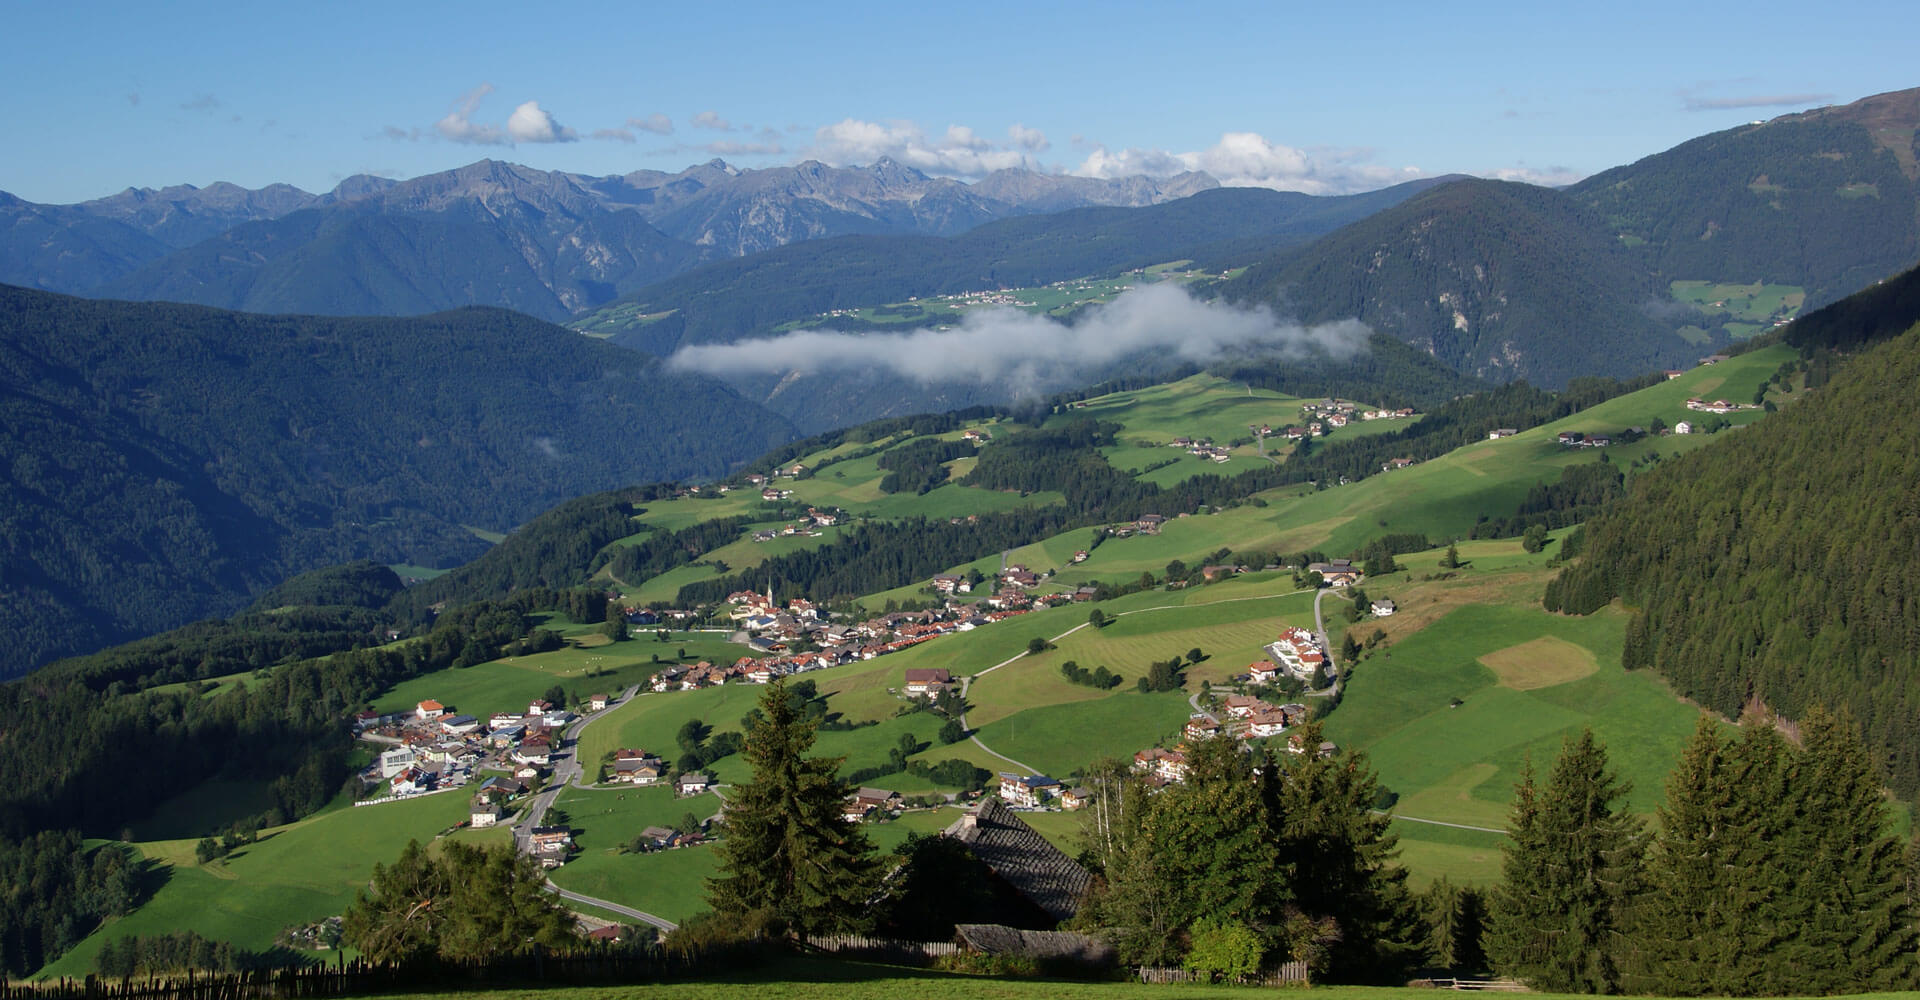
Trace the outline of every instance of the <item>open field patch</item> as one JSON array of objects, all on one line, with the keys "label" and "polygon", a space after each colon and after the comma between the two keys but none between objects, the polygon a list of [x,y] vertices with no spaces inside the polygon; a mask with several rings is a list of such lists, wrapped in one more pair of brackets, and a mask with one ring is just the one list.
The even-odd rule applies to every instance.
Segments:
[{"label": "open field patch", "polygon": [[1483,655],[1478,660],[1493,671],[1503,685],[1518,690],[1527,691],[1556,686],[1592,675],[1599,669],[1599,664],[1587,649],[1553,636],[1543,637]]}]

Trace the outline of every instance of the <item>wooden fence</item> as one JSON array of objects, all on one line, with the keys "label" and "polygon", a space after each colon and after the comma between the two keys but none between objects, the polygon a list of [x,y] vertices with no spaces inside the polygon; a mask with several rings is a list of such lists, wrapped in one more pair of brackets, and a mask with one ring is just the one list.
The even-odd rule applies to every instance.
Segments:
[{"label": "wooden fence", "polygon": [[[1270,986],[1303,986],[1309,982],[1306,962],[1294,961],[1233,982],[1243,985]],[[1210,977],[1196,976],[1181,968],[1140,967],[1135,971],[1139,982],[1149,984],[1185,984],[1191,982],[1210,982]]]},{"label": "wooden fence", "polygon": [[573,956],[555,956],[533,953],[471,963],[432,960],[402,964],[349,963],[228,972],[196,972],[115,979],[96,976],[35,983],[0,983],[0,1000],[288,1000],[386,993],[454,991],[535,984],[585,986],[660,980],[694,972],[722,958],[717,955],[688,955],[656,950]]},{"label": "wooden fence", "polygon": [[839,935],[803,935],[800,940],[806,947],[827,954],[895,964],[926,965],[936,958],[957,953],[960,948],[952,941],[921,941],[868,937],[860,935],[843,934]]}]

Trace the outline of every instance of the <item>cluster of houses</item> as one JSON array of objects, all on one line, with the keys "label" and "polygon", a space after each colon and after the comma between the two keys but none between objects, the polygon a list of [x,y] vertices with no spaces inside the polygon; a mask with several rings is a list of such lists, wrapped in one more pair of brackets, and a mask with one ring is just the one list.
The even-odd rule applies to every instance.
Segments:
[{"label": "cluster of houses", "polygon": [[1360,567],[1356,566],[1349,559],[1337,559],[1332,561],[1310,563],[1307,568],[1308,572],[1320,574],[1323,584],[1332,587],[1346,586],[1359,582],[1363,575]]},{"label": "cluster of houses", "polygon": [[1613,441],[1610,435],[1600,434],[1590,434],[1574,431],[1563,431],[1558,434],[1557,441],[1561,446],[1571,448],[1603,448],[1611,446]]},{"label": "cluster of houses", "polygon": [[[498,713],[486,720],[453,712],[435,699],[420,701],[412,712],[393,715],[365,712],[354,718],[356,732],[366,740],[388,745],[365,775],[369,780],[389,782],[392,796],[404,797],[466,784],[478,768],[504,770],[515,780],[529,785],[543,776],[560,741],[559,731],[575,718],[571,713],[544,700],[531,701],[525,713]],[[609,701],[607,694],[594,694],[589,700],[590,711],[604,709]]]},{"label": "cluster of houses", "polygon": [[1177,437],[1168,443],[1170,447],[1182,449],[1189,454],[1208,459],[1217,463],[1224,463],[1231,457],[1228,449],[1214,444],[1210,438],[1205,438],[1196,440],[1185,437]]},{"label": "cluster of houses", "polygon": [[[619,748],[615,752],[605,780],[609,783],[643,786],[656,786],[665,781],[670,773],[670,767],[667,761],[653,753],[638,748]],[[685,797],[703,794],[712,788],[714,780],[709,774],[695,771],[682,774],[672,779],[676,796]]]},{"label": "cluster of houses", "polygon": [[[774,679],[866,660],[897,652],[931,640],[1023,614],[1029,609],[1072,600],[1071,596],[1029,596],[1024,593],[995,595],[982,602],[995,609],[983,611],[978,605],[948,605],[932,609],[890,613],[856,623],[834,623],[808,600],[796,599],[781,608],[770,596],[738,591],[727,599],[734,607],[729,613],[741,630],[733,637],[761,656],[744,656],[727,665],[704,661],[690,666],[672,665],[655,674],[651,687],[657,692],[697,689],[731,683],[769,683]],[[796,651],[803,643],[815,649]]]},{"label": "cluster of houses", "polygon": [[[846,518],[843,512],[821,509],[809,506],[801,520],[775,528],[756,530],[751,537],[754,542],[769,542],[781,537],[803,536],[810,537],[819,537],[822,533],[821,529],[839,524]],[[791,491],[765,490],[762,494],[768,499],[784,499]],[[784,494],[779,497],[766,496],[772,493]]]},{"label": "cluster of houses", "polygon": [[1311,683],[1331,666],[1315,632],[1298,626],[1291,626],[1284,630],[1275,642],[1268,644],[1265,649],[1271,659],[1252,663],[1248,668],[1248,681],[1260,685],[1275,683],[1283,672],[1304,683]]},{"label": "cluster of houses", "polygon": [[1686,408],[1693,411],[1717,414],[1726,414],[1749,409],[1760,409],[1756,404],[1742,404],[1732,403],[1724,399],[1717,399],[1709,401],[1696,397],[1688,399],[1685,403]]},{"label": "cluster of houses", "polygon": [[[1174,748],[1152,747],[1136,752],[1131,767],[1143,777],[1150,787],[1158,788],[1184,781],[1188,773],[1188,758],[1185,748],[1193,743],[1222,736],[1242,740],[1268,739],[1288,735],[1287,750],[1298,755],[1308,750],[1298,733],[1288,733],[1307,720],[1309,714],[1305,704],[1292,703],[1276,706],[1254,696],[1234,694],[1222,701],[1222,717],[1218,719],[1203,713],[1192,715],[1182,731],[1183,742]],[[1326,756],[1338,750],[1331,742],[1322,742],[1314,750]]]}]

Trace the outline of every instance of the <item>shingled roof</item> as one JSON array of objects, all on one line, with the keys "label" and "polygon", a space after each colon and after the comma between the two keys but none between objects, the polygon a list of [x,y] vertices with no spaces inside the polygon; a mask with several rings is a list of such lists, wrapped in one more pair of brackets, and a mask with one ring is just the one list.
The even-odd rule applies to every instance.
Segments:
[{"label": "shingled roof", "polygon": [[1057,920],[1065,920],[1073,916],[1091,880],[1089,872],[1043,838],[997,798],[988,797],[944,831],[967,846],[976,857],[1021,894]]}]

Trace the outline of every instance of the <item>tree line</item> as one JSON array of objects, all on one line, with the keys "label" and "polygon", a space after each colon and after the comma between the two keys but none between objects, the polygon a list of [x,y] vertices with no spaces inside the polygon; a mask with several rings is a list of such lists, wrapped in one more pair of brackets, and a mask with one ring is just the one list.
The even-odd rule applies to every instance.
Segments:
[{"label": "tree line", "polygon": [[1651,830],[1621,807],[1627,789],[1609,769],[1605,750],[1589,732],[1568,740],[1543,781],[1529,767],[1517,792],[1501,882],[1486,901],[1485,955],[1495,969],[1543,991],[1666,995],[1816,995],[1914,988],[1920,981],[1912,859],[1892,830],[1874,762],[1847,719],[1816,708],[1797,727],[1797,743],[1766,719],[1731,732],[1704,716],[1667,786],[1667,799]]},{"label": "tree line", "polygon": [[1920,790],[1920,732],[1910,725],[1920,697],[1920,505],[1920,423],[1890,416],[1911,410],[1911,386],[1920,383],[1920,327],[1856,356],[1819,392],[1712,447],[1668,462],[1632,481],[1629,495],[1586,523],[1583,557],[1550,582],[1544,597],[1548,609],[1586,614],[1619,598],[1632,610],[1622,657],[1628,669],[1656,669],[1681,693],[1733,718],[1753,702],[1794,718],[1818,702],[1843,707],[1857,718],[1890,786],[1904,796]]}]

